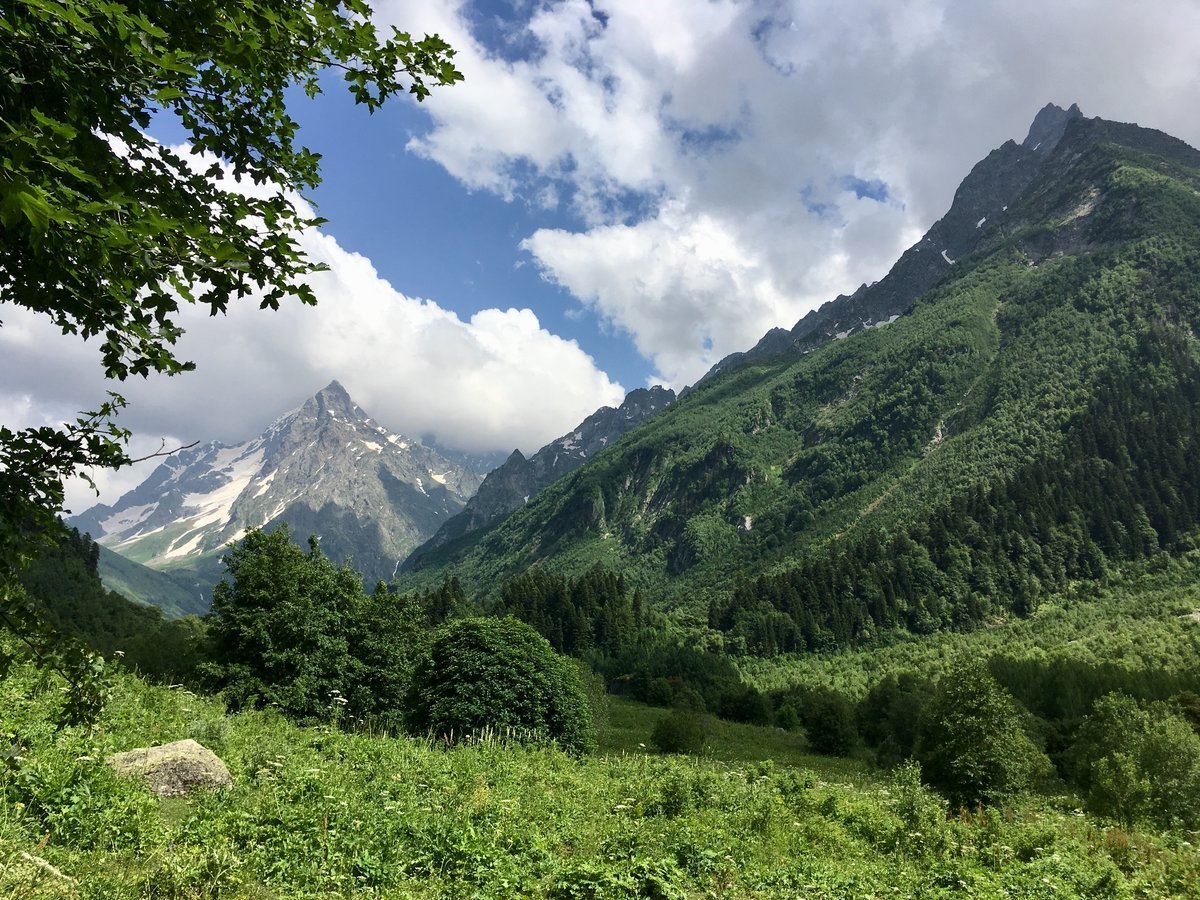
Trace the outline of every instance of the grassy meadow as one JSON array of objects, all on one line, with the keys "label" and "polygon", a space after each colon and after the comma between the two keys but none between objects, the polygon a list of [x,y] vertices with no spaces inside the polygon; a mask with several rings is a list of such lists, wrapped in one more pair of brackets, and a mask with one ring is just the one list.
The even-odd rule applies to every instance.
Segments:
[{"label": "grassy meadow", "polygon": [[[465,746],[291,724],[269,711],[230,715],[215,701],[122,675],[101,721],[92,730],[54,729],[50,721],[61,692],[26,670],[14,670],[0,685],[6,767],[0,799],[0,898],[112,898],[523,897],[571,898],[812,897],[1200,897],[1200,856],[1193,836],[1124,831],[1082,814],[1069,798],[1037,797],[1002,808],[955,815],[907,769],[873,775],[864,763],[808,755],[797,732],[713,723],[706,752],[698,757],[663,756],[644,749],[659,710],[614,697],[600,731],[601,751],[583,758],[488,740]],[[139,785],[115,778],[102,761],[109,752],[192,736],[222,756],[236,780],[233,790],[186,800],[158,801]]]}]

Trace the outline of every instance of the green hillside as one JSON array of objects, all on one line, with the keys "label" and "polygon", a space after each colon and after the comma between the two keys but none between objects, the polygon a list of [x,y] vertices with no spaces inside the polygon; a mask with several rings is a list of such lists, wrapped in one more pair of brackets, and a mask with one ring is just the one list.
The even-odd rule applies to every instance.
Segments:
[{"label": "green hillside", "polygon": [[946,278],[894,323],[828,342],[813,352],[761,360],[711,379],[490,530],[434,552],[401,586],[428,583],[451,571],[482,596],[494,596],[507,579],[533,565],[575,574],[599,561],[620,571],[658,607],[725,632],[729,648],[765,653],[841,645],[897,628],[920,632],[976,624],[1005,611],[1028,612],[1049,590],[1102,573],[1111,562],[1167,548],[1200,517],[1200,153],[1158,132],[1094,120],[1076,120],[1036,179],[973,255],[954,261]]},{"label": "green hillside", "polygon": [[156,607],[169,617],[204,614],[208,608],[208,600],[199,589],[192,590],[187,587],[186,574],[174,579],[170,573],[154,570],[101,546],[99,561],[99,574],[107,588],[135,601]]},{"label": "green hillside", "polygon": [[161,678],[175,680],[195,666],[202,627],[195,617],[167,618],[159,605],[131,601],[101,580],[105,558],[114,556],[88,537],[73,529],[64,534],[56,547],[46,549],[19,574],[18,582],[49,625],[109,659],[120,658],[127,667],[146,673],[154,673]]}]

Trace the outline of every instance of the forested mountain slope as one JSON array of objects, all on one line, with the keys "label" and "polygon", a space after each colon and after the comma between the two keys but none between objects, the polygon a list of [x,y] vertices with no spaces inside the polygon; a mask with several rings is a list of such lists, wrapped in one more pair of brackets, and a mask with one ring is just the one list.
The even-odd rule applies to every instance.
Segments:
[{"label": "forested mountain slope", "polygon": [[533,564],[573,573],[600,561],[617,568],[655,604],[691,610],[692,618],[726,632],[732,646],[765,653],[851,642],[892,626],[921,631],[980,622],[997,610],[1025,610],[1066,578],[1099,574],[1108,562],[1170,546],[1200,515],[1200,153],[1165,134],[1097,119],[1072,118],[1036,176],[982,232],[973,252],[953,259],[944,278],[894,322],[811,348],[754,359],[712,378],[492,529],[441,549],[434,568],[409,576],[410,584],[452,570],[485,594]]},{"label": "forested mountain slope", "polygon": [[676,398],[673,390],[656,387],[631,391],[619,407],[602,407],[588,417],[569,433],[542,447],[527,459],[517,448],[500,466],[489,472],[462,511],[448,518],[430,539],[415,550],[403,563],[403,568],[419,568],[425,555],[465,535],[485,527],[521,507],[546,486],[582,465],[612,442],[664,408]]},{"label": "forested mountain slope", "polygon": [[88,536],[72,528],[55,547],[46,549],[21,572],[19,580],[29,599],[53,628],[109,658],[120,657],[128,667],[174,680],[195,664],[200,628],[196,618],[165,621],[162,609],[157,606],[132,602],[101,583],[99,568],[105,551]]}]

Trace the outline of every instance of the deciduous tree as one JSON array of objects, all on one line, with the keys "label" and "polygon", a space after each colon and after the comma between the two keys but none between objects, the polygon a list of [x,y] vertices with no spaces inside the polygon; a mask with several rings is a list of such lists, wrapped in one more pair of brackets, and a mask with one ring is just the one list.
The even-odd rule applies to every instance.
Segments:
[{"label": "deciduous tree", "polygon": [[960,662],[945,674],[939,682],[921,731],[916,751],[927,778],[955,804],[995,803],[1031,786],[1036,777],[1049,771],[1050,761],[1026,734],[1022,716],[1014,700],[993,678],[982,660],[973,659]]},{"label": "deciduous tree", "polygon": [[418,663],[411,683],[407,711],[411,731],[463,738],[484,729],[512,730],[517,738],[550,739],[569,751],[587,751],[593,746],[590,711],[576,671],[568,660],[556,654],[548,642],[529,625],[512,618],[470,618],[453,621],[435,632],[427,656]]}]

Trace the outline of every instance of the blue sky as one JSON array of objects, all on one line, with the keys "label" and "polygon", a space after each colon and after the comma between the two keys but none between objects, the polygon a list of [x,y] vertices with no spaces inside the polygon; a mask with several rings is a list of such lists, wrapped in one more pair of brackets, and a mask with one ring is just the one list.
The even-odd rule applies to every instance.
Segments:
[{"label": "blue sky", "polygon": [[[215,320],[185,309],[182,351],[198,364],[194,374],[123,384],[135,455],[173,442],[245,440],[336,377],[363,407],[391,429],[470,451],[534,450],[631,389],[657,382],[682,389],[728,353],[746,349],[772,326],[789,327],[818,304],[876,278],[947,209],[957,185],[976,162],[1007,139],[1020,140],[1044,103],[1079,103],[1085,115],[1140,122],[1200,145],[1199,5],[1193,0],[1159,0],[1152,8],[1117,0],[866,0],[853,4],[822,0],[373,0],[377,20],[418,34],[437,31],[455,47],[466,80],[418,105],[403,97],[369,117],[331,82],[328,95],[293,105],[305,142],[324,156],[324,181],[313,197],[329,224],[301,236],[301,246],[330,270],[312,278],[319,306],[263,312],[250,302]],[[0,330],[0,422],[16,426],[60,422],[104,399],[94,348],[58,334],[47,321],[6,308]],[[138,469],[99,475],[107,501],[149,474]],[[167,129],[154,132],[172,144],[183,138]],[[77,510],[92,499],[72,489]]]}]

